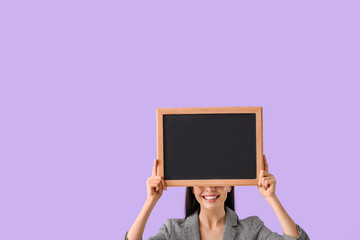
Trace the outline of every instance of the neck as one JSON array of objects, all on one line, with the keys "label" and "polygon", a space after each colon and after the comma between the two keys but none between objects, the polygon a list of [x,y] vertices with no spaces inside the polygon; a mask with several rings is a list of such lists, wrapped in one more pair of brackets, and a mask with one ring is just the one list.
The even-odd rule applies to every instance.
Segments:
[{"label": "neck", "polygon": [[200,227],[208,228],[209,229],[213,229],[219,226],[221,226],[225,225],[226,217],[226,213],[223,207],[222,208],[214,209],[206,209],[200,208],[199,219],[199,223]]}]

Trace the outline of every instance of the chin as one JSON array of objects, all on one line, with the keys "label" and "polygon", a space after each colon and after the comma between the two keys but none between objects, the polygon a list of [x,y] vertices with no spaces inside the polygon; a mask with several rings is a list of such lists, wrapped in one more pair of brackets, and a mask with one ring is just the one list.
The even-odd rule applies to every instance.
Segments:
[{"label": "chin", "polygon": [[223,199],[218,199],[215,201],[207,201],[203,199],[202,198],[200,204],[201,208],[205,209],[212,210],[220,208],[224,208],[224,201],[221,200]]}]

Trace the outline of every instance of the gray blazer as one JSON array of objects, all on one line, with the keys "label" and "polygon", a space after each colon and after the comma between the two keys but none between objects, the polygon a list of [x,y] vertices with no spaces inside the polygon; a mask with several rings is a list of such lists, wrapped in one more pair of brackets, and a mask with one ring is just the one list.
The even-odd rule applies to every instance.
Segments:
[{"label": "gray blazer", "polygon": [[[294,240],[296,239],[285,234],[283,236],[273,232],[267,228],[261,220],[256,216],[252,216],[242,220],[238,219],[237,215],[234,211],[227,207],[226,208],[226,221],[222,240]],[[158,234],[148,239],[152,240],[200,240],[200,235],[198,219],[198,211],[185,219],[167,219],[162,227],[160,228]],[[304,230],[296,224],[299,234],[297,240],[309,240],[308,236]],[[127,240],[127,232],[123,239],[123,240]]]}]

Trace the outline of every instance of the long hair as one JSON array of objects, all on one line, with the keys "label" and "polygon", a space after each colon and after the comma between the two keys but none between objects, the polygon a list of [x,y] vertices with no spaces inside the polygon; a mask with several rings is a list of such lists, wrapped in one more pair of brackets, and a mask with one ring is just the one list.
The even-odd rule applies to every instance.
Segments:
[{"label": "long hair", "polygon": [[[187,187],[186,189],[185,204],[185,218],[186,218],[194,213],[199,209],[200,209],[200,205],[196,199],[194,194],[192,193],[192,189],[191,187]],[[225,201],[224,207],[228,207],[234,211],[235,211],[234,192],[234,188],[232,185],[231,190],[227,195],[227,197]]]}]

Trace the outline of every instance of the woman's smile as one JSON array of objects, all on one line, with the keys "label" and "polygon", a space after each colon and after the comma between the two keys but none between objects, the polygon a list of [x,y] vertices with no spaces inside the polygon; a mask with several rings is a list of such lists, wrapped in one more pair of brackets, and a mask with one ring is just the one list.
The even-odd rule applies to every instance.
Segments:
[{"label": "woman's smile", "polygon": [[213,195],[203,195],[202,198],[206,200],[208,202],[215,202],[220,196],[221,195],[217,195],[211,194]]},{"label": "woman's smile", "polygon": [[207,209],[221,208],[222,210],[224,207],[224,203],[227,197],[228,192],[232,191],[230,186],[194,186],[193,188],[192,186],[192,191],[196,199],[202,208]]}]

